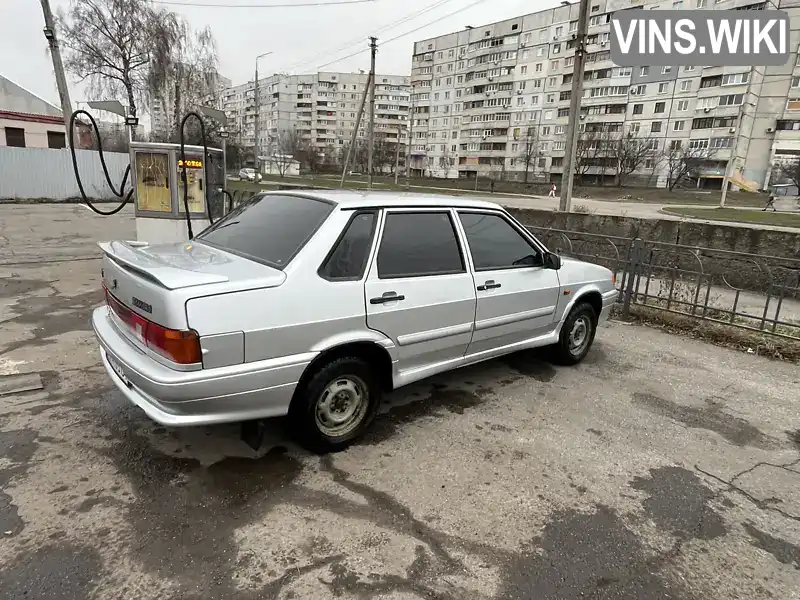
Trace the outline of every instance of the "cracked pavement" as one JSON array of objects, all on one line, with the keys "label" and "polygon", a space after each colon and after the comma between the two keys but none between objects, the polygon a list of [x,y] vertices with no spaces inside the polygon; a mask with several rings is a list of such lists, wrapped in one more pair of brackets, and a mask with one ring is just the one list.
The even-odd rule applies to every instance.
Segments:
[{"label": "cracked pavement", "polygon": [[[237,426],[171,430],[160,427],[123,400],[100,365],[87,318],[100,299],[97,239],[133,236],[130,218],[96,217],[80,206],[1,206],[0,213],[0,588],[3,599],[374,599],[512,600],[629,599],[800,600],[800,368],[674,336],[650,328],[613,323],[601,330],[588,360],[574,369],[551,366],[540,353],[522,353],[438,377],[391,394],[368,439],[344,452],[323,457],[306,454],[290,442],[280,421],[270,422],[265,447],[255,453],[240,440]],[[42,388],[3,394],[2,383],[19,374],[38,374]]]}]

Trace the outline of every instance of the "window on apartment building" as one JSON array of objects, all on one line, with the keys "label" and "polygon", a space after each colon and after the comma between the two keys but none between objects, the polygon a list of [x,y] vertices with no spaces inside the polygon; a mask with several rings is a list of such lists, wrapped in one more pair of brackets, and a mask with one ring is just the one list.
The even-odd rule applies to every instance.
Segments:
[{"label": "window on apartment building", "polygon": [[547,40],[548,32],[545,28],[544,30],[540,30],[539,35],[539,37],[540,41],[544,41]]},{"label": "window on apartment building", "polygon": [[[544,136],[549,136],[551,132],[551,127],[549,126],[545,126],[541,127],[541,134]],[[538,110],[537,113],[539,112]]]},{"label": "window on apartment building", "polygon": [[552,48],[552,54],[557,54],[561,52],[561,44],[554,44]]},{"label": "window on apartment building", "polygon": [[633,105],[633,115],[638,115],[643,114],[643,110],[644,104],[640,103],[638,103]]},{"label": "window on apartment building", "polygon": [[566,57],[564,60],[564,65],[565,67],[569,67],[574,65],[574,57]]},{"label": "window on apartment building", "polygon": [[658,93],[661,94],[668,93],[668,88],[669,84],[665,82],[661,83],[660,82],[658,89]]},{"label": "window on apartment building", "polygon": [[549,120],[551,120],[553,117],[553,111],[549,110],[551,111],[545,111],[544,115],[544,119]]},{"label": "window on apartment building", "polygon": [[651,133],[658,133],[662,131],[662,122],[660,121],[652,121],[651,124]]},{"label": "window on apartment building", "polygon": [[556,135],[560,135],[565,133],[565,126],[563,125],[556,125],[554,128],[554,134]]},{"label": "window on apartment building", "polygon": [[682,80],[680,87],[680,91],[683,92],[687,92],[691,91],[691,80]]},{"label": "window on apartment building", "polygon": [[742,104],[744,95],[742,94],[732,94],[728,95],[720,96],[718,106],[737,106]]},{"label": "window on apartment building", "polygon": [[670,66],[663,66],[661,70],[661,74],[667,74],[671,73],[672,67]]},{"label": "window on apartment building", "polygon": [[791,111],[800,110],[800,98],[796,97],[790,97],[787,101],[787,110]]},{"label": "window on apartment building", "polygon": [[796,88],[800,87],[800,76],[793,76],[791,80],[791,86],[792,88]]},{"label": "window on apartment building", "polygon": [[673,122],[673,131],[677,132],[678,131],[684,131],[685,121],[681,120],[678,120]]},{"label": "window on apartment building", "polygon": [[630,95],[634,96],[645,95],[646,91],[646,85],[639,85],[631,87],[630,91]]},{"label": "window on apartment building", "polygon": [[551,87],[555,87],[557,84],[557,77],[550,77],[548,80],[548,86]]},{"label": "window on apartment building", "polygon": [[654,113],[663,113],[665,110],[665,102],[656,102],[654,106]]},{"label": "window on apartment building", "polygon": [[559,60],[552,60],[550,63],[550,69],[553,70],[558,70],[559,66]]},{"label": "window on apartment building", "polygon": [[451,98],[450,97],[450,91],[446,91],[444,94],[444,98],[447,99]]},{"label": "window on apartment building", "polygon": [[635,135],[639,133],[641,125],[640,122],[634,122],[630,124],[629,129],[630,134]]},{"label": "window on apartment building", "polygon": [[689,101],[687,100],[681,100],[677,102],[677,111],[681,112],[689,110],[688,109]]},{"label": "window on apartment building", "polygon": [[555,103],[555,94],[550,93],[552,94],[547,94],[546,98],[546,102],[547,104],[551,104]]},{"label": "window on apartment building", "polygon": [[729,74],[723,75],[722,80],[722,85],[733,85],[738,84],[747,83],[749,77],[749,73],[745,72],[746,73]]},{"label": "window on apartment building", "polygon": [[535,66],[535,72],[542,72],[543,68],[543,63],[536,63]]},{"label": "window on apartment building", "polygon": [[649,73],[649,66],[644,66],[640,67],[640,76],[647,76]]},{"label": "window on apartment building", "polygon": [[47,134],[48,144],[48,148],[57,149],[61,149],[66,148],[66,137],[64,132],[60,132],[48,131]]},{"label": "window on apartment building", "polygon": [[5,127],[6,146],[15,147],[26,147],[25,136],[25,132],[23,128]]},{"label": "window on apartment building", "polygon": [[561,118],[570,116],[569,115],[569,108],[558,109],[557,117]]}]

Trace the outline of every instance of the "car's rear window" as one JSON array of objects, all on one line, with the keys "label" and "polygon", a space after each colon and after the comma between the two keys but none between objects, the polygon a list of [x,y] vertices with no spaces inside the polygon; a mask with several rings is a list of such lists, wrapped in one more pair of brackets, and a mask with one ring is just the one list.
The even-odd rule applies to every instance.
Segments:
[{"label": "car's rear window", "polygon": [[197,236],[198,241],[262,262],[282,270],[302,248],[334,209],[334,204],[326,201],[297,196],[283,195],[257,195],[235,209]]}]

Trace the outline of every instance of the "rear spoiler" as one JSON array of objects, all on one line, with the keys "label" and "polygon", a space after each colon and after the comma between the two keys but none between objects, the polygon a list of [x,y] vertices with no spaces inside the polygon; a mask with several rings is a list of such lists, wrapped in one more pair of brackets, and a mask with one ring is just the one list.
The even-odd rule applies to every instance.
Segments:
[{"label": "rear spoiler", "polygon": [[98,245],[107,257],[127,270],[133,272],[143,278],[154,282],[170,290],[188,287],[225,282],[229,281],[228,277],[218,274],[206,273],[173,267],[155,259],[137,248],[147,248],[148,244],[137,242],[113,241],[111,242],[98,242]]}]

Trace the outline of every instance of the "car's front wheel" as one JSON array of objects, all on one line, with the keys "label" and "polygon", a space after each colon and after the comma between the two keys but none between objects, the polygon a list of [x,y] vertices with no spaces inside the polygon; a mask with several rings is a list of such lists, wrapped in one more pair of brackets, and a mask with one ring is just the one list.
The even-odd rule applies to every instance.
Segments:
[{"label": "car's front wheel", "polygon": [[297,390],[290,412],[290,422],[299,442],[309,450],[322,453],[342,450],[354,442],[365,433],[375,416],[382,394],[381,386],[369,364],[358,357],[346,357],[333,360],[322,366]]},{"label": "car's front wheel", "polygon": [[573,365],[579,363],[586,355],[590,349],[595,337],[597,321],[597,316],[593,307],[588,302],[581,302],[571,310],[562,327],[559,338],[559,342],[555,345],[555,358],[558,363],[566,365]]}]

